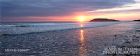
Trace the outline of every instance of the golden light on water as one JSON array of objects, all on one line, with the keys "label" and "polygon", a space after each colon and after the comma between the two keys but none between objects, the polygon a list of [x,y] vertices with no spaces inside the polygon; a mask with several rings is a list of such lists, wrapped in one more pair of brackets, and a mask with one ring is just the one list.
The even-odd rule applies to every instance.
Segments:
[{"label": "golden light on water", "polygon": [[80,41],[83,42],[84,40],[84,33],[83,35],[84,31],[82,30],[80,30]]},{"label": "golden light on water", "polygon": [[80,27],[84,27],[84,25],[82,24],[80,24]]},{"label": "golden light on water", "polygon": [[[80,31],[80,39],[79,37],[80,43],[79,52],[79,56],[86,56],[87,51],[86,46],[85,40],[84,31],[82,28]],[[83,24],[81,24],[80,27],[83,27]]]},{"label": "golden light on water", "polygon": [[85,56],[86,54],[86,49],[85,45],[86,47],[85,43],[84,32],[84,30],[82,28],[80,31],[80,43],[79,52],[79,56]]},{"label": "golden light on water", "polygon": [[[84,40],[84,30],[82,29],[80,31],[80,42],[83,42]],[[83,26],[84,28],[84,25],[82,24],[80,24],[81,29]]]}]

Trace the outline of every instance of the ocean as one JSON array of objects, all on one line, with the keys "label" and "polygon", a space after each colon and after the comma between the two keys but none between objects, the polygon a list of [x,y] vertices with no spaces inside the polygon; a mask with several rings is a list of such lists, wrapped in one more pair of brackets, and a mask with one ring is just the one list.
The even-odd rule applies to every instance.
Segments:
[{"label": "ocean", "polygon": [[[105,56],[105,54],[103,54],[104,48],[111,46],[115,46],[123,44],[122,43],[124,38],[126,38],[125,36],[128,35],[135,35],[133,34],[129,34],[127,33],[137,30],[135,29],[140,29],[140,22],[94,22],[90,23],[20,23],[8,24],[4,24],[0,26],[1,32],[2,33],[0,36],[0,55],[11,56]],[[126,35],[124,36],[120,36],[122,35]],[[115,37],[118,36],[120,37]]]},{"label": "ocean", "polygon": [[71,29],[86,28],[92,28],[105,26],[114,24],[119,23],[121,22],[96,22],[88,23],[90,22],[86,23],[6,23],[0,26],[0,27],[2,30],[4,34],[22,34],[36,32],[38,32],[51,31],[58,30]]}]

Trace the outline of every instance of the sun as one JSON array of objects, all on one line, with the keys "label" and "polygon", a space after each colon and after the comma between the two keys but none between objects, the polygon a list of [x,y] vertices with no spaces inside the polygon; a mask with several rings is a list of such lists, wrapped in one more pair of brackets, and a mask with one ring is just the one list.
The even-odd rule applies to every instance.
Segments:
[{"label": "sun", "polygon": [[78,16],[77,19],[79,22],[85,22],[86,16]]}]

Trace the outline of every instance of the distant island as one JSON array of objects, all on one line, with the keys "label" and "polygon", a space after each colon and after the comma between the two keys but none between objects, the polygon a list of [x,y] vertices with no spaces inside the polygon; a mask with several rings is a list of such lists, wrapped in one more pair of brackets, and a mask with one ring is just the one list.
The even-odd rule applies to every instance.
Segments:
[{"label": "distant island", "polygon": [[138,20],[132,20],[135,21],[140,21],[140,19]]},{"label": "distant island", "polygon": [[105,18],[96,18],[89,21],[92,22],[103,22],[114,21],[120,21],[118,20],[111,19]]}]

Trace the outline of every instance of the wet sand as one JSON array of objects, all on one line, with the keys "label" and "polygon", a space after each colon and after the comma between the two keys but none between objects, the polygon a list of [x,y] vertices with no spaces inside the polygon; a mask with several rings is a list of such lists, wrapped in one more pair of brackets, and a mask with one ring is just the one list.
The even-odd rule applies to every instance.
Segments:
[{"label": "wet sand", "polygon": [[135,31],[138,29],[140,29],[140,22],[129,22],[125,23],[117,24],[114,25],[102,27],[92,28],[78,29],[68,30],[64,30],[50,31],[38,33],[23,34],[11,35],[1,35],[0,42],[0,50],[1,48],[0,55],[23,56],[105,56],[107,55],[103,54],[104,48],[112,46],[122,46],[125,42],[122,40],[127,39],[132,39],[134,36],[127,37],[125,36],[132,35],[136,35],[138,37],[140,37],[139,31]]}]

